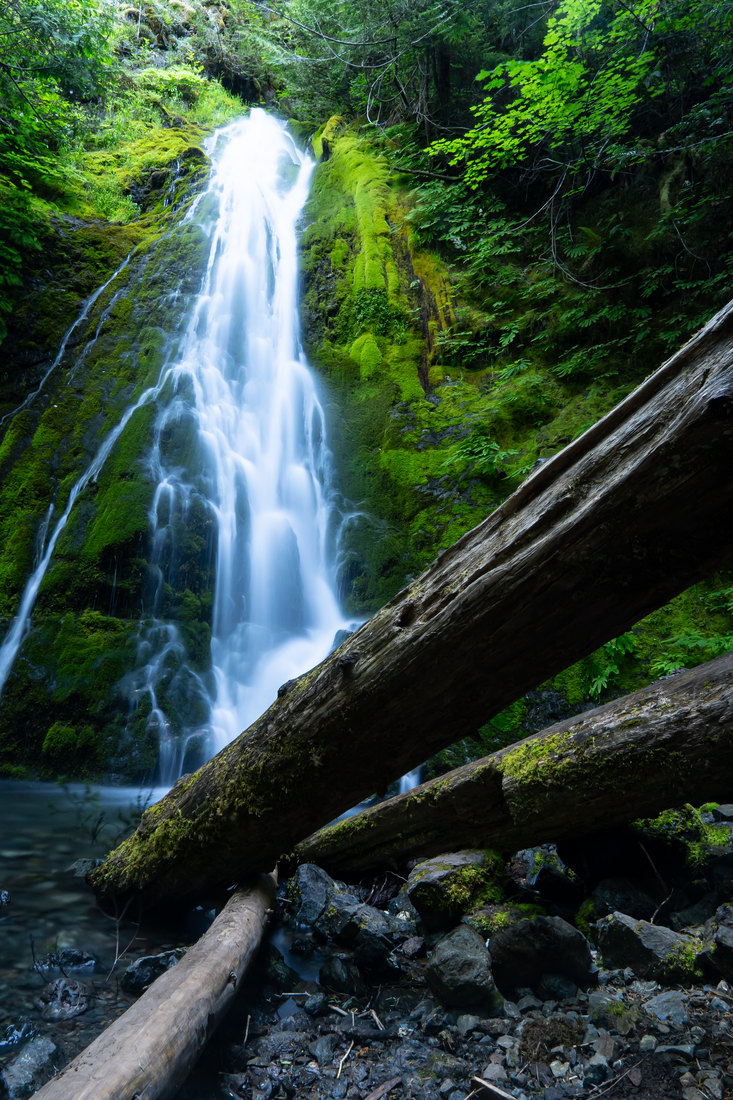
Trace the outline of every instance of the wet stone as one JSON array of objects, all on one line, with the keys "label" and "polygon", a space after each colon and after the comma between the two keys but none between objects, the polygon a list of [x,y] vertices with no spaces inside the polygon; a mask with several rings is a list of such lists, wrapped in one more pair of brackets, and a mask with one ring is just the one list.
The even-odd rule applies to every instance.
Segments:
[{"label": "wet stone", "polygon": [[40,1087],[53,1073],[46,1070],[57,1049],[54,1043],[46,1036],[38,1036],[27,1043],[21,1052],[0,1074],[0,1079],[11,1100],[30,1095]]},{"label": "wet stone", "polygon": [[36,1003],[36,1007],[40,1010],[42,1018],[49,1021],[58,1021],[70,1019],[87,1011],[93,1003],[94,997],[92,990],[84,983],[71,979],[61,978],[46,985]]},{"label": "wet stone", "polygon": [[135,961],[124,973],[120,981],[121,987],[129,993],[140,994],[156,979],[177,963],[185,953],[184,949],[177,948],[154,956],[145,956]]}]

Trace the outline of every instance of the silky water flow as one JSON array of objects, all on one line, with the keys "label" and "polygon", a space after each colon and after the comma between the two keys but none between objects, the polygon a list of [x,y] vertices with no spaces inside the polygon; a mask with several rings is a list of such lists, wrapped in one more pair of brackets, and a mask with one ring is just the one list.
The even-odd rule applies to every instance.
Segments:
[{"label": "silky water flow", "polygon": [[[256,719],[276,697],[278,686],[315,665],[328,654],[345,623],[334,590],[331,476],[323,410],[300,345],[298,328],[296,223],[307,196],[313,161],[300,153],[282,124],[256,108],[247,119],[224,129],[212,151],[215,167],[208,195],[216,201],[216,216],[212,218],[210,255],[203,288],[195,306],[184,352],[176,368],[176,396],[158,416],[151,463],[158,482],[151,514],[154,544],[160,562],[174,554],[176,512],[184,519],[202,502],[216,529],[210,675],[197,678],[207,710],[205,757],[223,747]],[[169,737],[166,717],[158,707],[154,689],[167,651],[181,644],[176,626],[160,624],[163,644],[146,667],[138,691],[149,694],[161,738],[161,781],[170,783],[181,772],[187,737]],[[198,466],[194,476],[167,463],[161,443],[168,428],[184,430],[187,422],[196,431]]]},{"label": "silky water flow", "polygon": [[[248,117],[221,129],[208,143],[213,166],[209,188],[189,213],[209,235],[209,262],[178,354],[162,368],[158,383],[145,391],[111,431],[71,491],[66,508],[48,535],[53,506],[43,520],[35,568],[22,596],[18,614],[0,648],[0,692],[28,629],[36,596],[75,501],[101,469],[135,411],[150,402],[159,406],[148,467],[156,488],[150,514],[152,533],[151,565],[157,578],[150,616],[141,620],[137,669],[124,679],[135,717],[143,716],[160,741],[159,785],[167,787],[246,729],[274,701],[279,686],[317,664],[358,624],[345,621],[334,590],[338,532],[350,517],[335,506],[323,411],[298,338],[296,225],[307,197],[314,162],[299,151],[282,123],[255,108]],[[189,657],[181,628],[166,616],[165,601],[173,570],[181,566],[177,543],[198,517],[210,546],[214,581],[209,671],[197,671]],[[419,769],[402,778],[401,791],[419,782]],[[102,288],[86,304],[79,321],[85,318]]]}]

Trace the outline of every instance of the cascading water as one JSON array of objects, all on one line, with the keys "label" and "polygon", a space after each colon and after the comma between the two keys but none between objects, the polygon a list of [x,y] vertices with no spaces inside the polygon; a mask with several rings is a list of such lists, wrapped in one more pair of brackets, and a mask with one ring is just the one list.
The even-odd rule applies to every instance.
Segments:
[{"label": "cascading water", "polygon": [[[195,503],[203,502],[215,525],[215,572],[211,646],[212,674],[195,677],[200,695],[209,702],[207,754],[222,747],[249,725],[274,700],[279,686],[325,658],[345,623],[338,606],[328,562],[330,474],[324,415],[298,340],[296,223],[306,199],[313,163],[298,151],[283,125],[258,109],[221,132],[212,154],[216,165],[203,211],[216,199],[208,268],[178,365],[173,370],[176,394],[158,417],[151,464],[158,483],[151,515],[161,591],[165,581],[164,560],[174,560],[175,512],[185,517]],[[168,738],[164,716],[154,696],[158,654],[137,677],[137,695],[152,699],[151,719],[162,734],[161,779],[170,783],[180,771],[187,736]],[[179,469],[166,460],[162,443],[168,430],[183,430],[186,422],[195,429],[197,459],[193,469]],[[168,630],[165,646],[176,646],[177,638]]]}]

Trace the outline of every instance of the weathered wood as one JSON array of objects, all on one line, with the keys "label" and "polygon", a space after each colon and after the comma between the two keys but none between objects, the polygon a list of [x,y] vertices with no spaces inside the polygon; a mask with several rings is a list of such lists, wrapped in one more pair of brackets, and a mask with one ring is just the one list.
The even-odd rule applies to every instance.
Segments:
[{"label": "weathered wood", "polygon": [[175,1094],[234,999],[248,966],[259,947],[275,897],[276,877],[262,874],[249,888],[236,891],[204,936],[186,954],[177,965],[159,977],[131,1007],[35,1095],[44,1100],[162,1100]]},{"label": "weathered wood", "polygon": [[623,631],[729,559],[733,543],[733,302],[717,315],[698,335],[598,423],[535,471],[490,517],[464,536],[313,671],[282,687],[281,696],[247,731],[145,813],[139,828],[89,878],[102,900],[137,894],[143,905],[171,896],[194,895],[213,885],[268,866],[302,838],[442,748],[467,735],[526,692]]},{"label": "weathered wood", "polygon": [[315,862],[337,876],[392,867],[407,859],[471,847],[495,847],[509,853],[541,842],[560,840],[657,813],[670,806],[729,798],[733,790],[733,653],[556,724],[515,745],[467,765],[318,832],[295,847],[297,862]]}]

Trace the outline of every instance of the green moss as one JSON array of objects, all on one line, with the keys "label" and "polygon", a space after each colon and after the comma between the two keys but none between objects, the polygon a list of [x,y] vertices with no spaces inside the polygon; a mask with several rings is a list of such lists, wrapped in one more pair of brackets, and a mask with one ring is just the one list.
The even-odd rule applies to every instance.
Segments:
[{"label": "green moss", "polygon": [[685,850],[687,863],[693,867],[699,867],[718,851],[728,849],[730,842],[730,828],[726,825],[707,824],[702,819],[700,811],[688,804],[684,806],[664,811],[654,819],[641,819],[633,823],[633,827],[642,833],[669,842],[678,844]]},{"label": "green moss", "polygon": [[589,939],[591,932],[590,926],[597,921],[598,917],[594,902],[592,898],[587,898],[576,911],[574,921],[577,928]]}]

